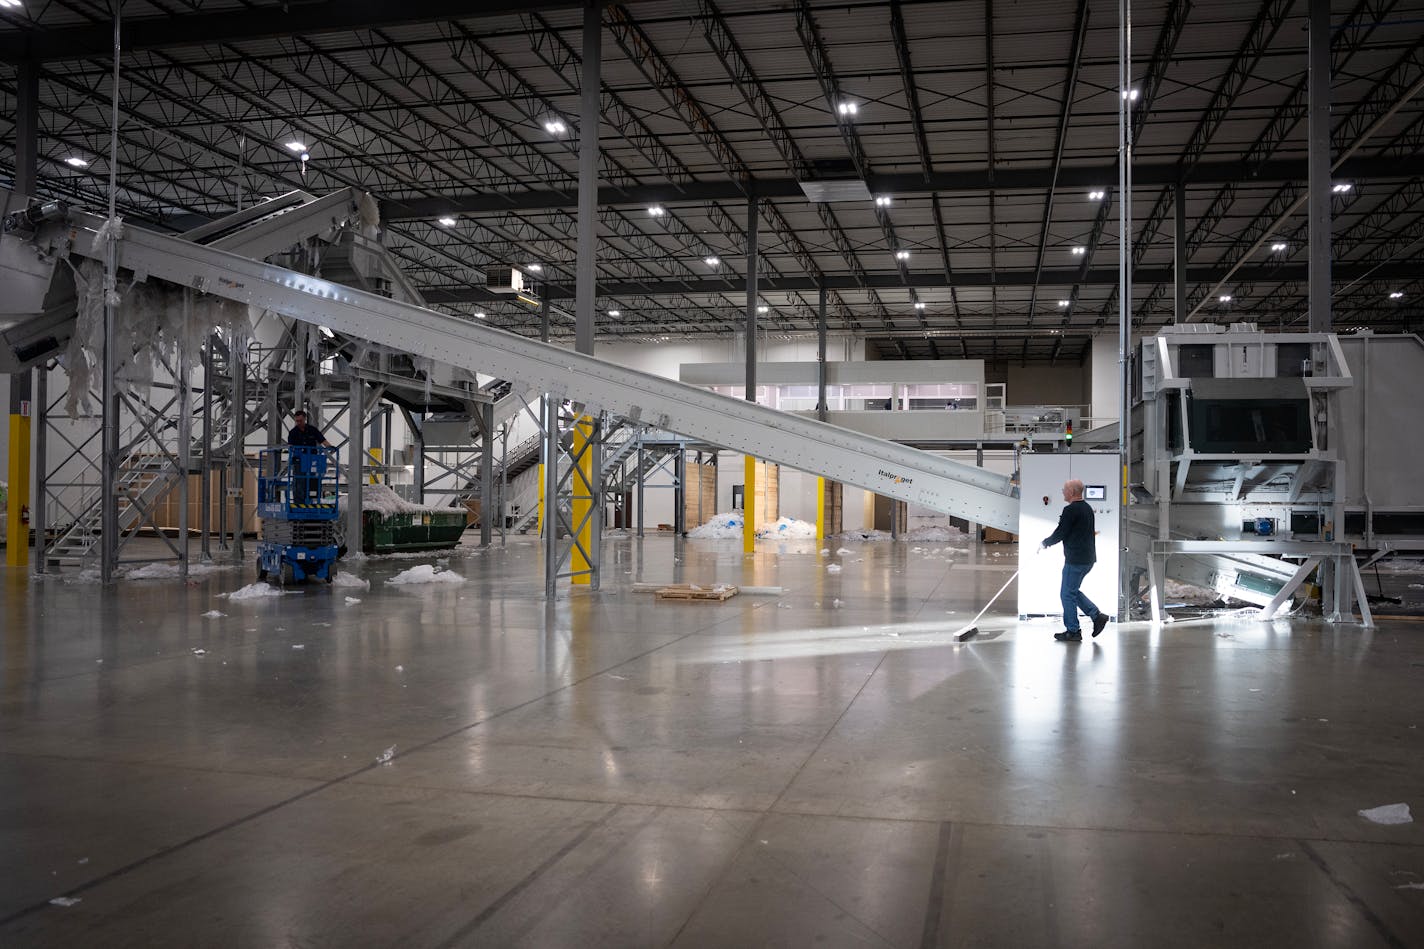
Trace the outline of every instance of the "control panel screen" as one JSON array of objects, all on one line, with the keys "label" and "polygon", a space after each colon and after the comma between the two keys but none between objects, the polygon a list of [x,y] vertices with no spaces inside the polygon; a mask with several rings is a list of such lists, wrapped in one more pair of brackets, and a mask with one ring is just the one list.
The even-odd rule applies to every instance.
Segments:
[{"label": "control panel screen", "polygon": [[1085,486],[1084,495],[1084,499],[1089,501],[1100,500],[1106,500],[1106,487],[1102,485],[1091,485]]}]

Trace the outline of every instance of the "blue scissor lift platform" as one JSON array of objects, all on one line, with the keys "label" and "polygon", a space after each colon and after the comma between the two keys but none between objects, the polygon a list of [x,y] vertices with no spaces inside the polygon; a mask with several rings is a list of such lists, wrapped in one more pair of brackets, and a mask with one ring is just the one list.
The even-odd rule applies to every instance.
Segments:
[{"label": "blue scissor lift platform", "polygon": [[337,485],[338,467],[335,449],[321,446],[291,446],[261,451],[258,481],[258,515],[263,519],[257,560],[258,580],[274,577],[283,586],[315,577],[330,583],[336,574],[336,562],[339,552],[335,536],[336,523],[339,516]]}]

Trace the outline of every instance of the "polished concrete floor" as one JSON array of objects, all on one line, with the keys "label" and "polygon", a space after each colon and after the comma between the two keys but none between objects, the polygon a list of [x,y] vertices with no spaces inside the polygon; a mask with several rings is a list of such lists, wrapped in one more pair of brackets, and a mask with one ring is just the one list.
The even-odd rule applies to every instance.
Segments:
[{"label": "polished concrete floor", "polygon": [[[538,547],[522,538],[503,551],[456,553],[449,564],[467,583],[403,588],[383,581],[422,560],[371,559],[351,565],[372,589],[315,587],[281,598],[233,602],[218,596],[253,579],[233,569],[190,581],[131,581],[109,589],[6,571],[0,592],[0,946],[790,946],[1424,946],[1424,624],[1398,617],[1371,631],[1301,619],[1111,626],[1099,642],[1055,644],[1052,626],[1015,621],[1012,586],[977,638],[960,646],[951,635],[1013,574],[1014,548],[865,543],[822,558],[815,543],[766,548],[750,561],[730,542],[680,542],[660,536],[608,541],[605,591],[543,603]],[[723,603],[657,602],[633,582],[675,580],[784,586],[783,596],[744,595]],[[1359,809],[1407,802],[1417,822],[1383,827],[1356,816]]]}]

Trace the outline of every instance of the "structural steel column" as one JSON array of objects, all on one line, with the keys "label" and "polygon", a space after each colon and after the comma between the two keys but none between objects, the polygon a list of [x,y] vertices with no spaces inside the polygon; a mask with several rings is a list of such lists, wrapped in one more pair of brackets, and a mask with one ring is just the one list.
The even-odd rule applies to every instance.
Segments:
[{"label": "structural steel column", "polygon": [[[1131,0],[1119,0],[1119,108],[1118,112],[1119,134],[1119,400],[1120,508],[1122,513],[1117,541],[1120,551],[1125,546],[1127,519],[1130,442],[1129,360],[1133,306],[1132,289],[1132,221],[1131,208],[1132,186],[1132,115]],[[1122,556],[1118,580],[1117,619],[1126,620],[1125,580],[1128,558]]]},{"label": "structural steel column", "polygon": [[100,570],[101,582],[105,584],[112,582],[117,564],[118,538],[117,482],[119,458],[120,401],[116,381],[116,307],[113,302],[116,268],[114,242],[111,238],[106,252],[104,322],[101,379],[101,503]]},{"label": "structural steel column", "polygon": [[10,376],[9,408],[8,469],[9,500],[6,521],[6,565],[26,567],[29,562],[29,526],[27,514],[30,506],[31,430],[31,372],[21,371]]},{"label": "structural steel column", "polygon": [[42,364],[34,368],[34,441],[33,456],[36,475],[31,520],[35,538],[36,555],[35,572],[41,574],[46,572],[47,527],[46,514],[47,489],[48,397],[48,369]]},{"label": "structural steel column", "polygon": [[480,465],[481,499],[480,528],[480,546],[484,548],[491,546],[492,540],[492,526],[496,513],[494,509],[494,473],[493,468],[494,438],[493,403],[486,403],[481,406],[481,425],[483,432],[483,444]]},{"label": "structural steel column", "polygon": [[549,396],[545,401],[543,424],[546,463],[543,467],[542,518],[545,565],[545,586],[546,600],[552,603],[557,593],[559,519],[557,512],[559,433],[559,401]]},{"label": "structural steel column", "polygon": [[[817,374],[818,382],[817,417],[819,421],[826,422],[828,413],[827,396],[827,317],[828,291],[824,285],[819,288],[817,333],[818,337],[818,361]],[[824,539],[826,535],[825,505],[826,497],[826,478],[817,477],[817,503],[816,526],[818,539]]]},{"label": "structural steel column", "polygon": [[[188,333],[180,334],[177,355],[177,365],[179,392],[178,411],[178,457],[180,470],[178,488],[179,503],[178,528],[183,578],[188,576],[190,559],[189,520],[188,508],[190,499],[189,474],[192,467],[192,400],[190,354],[187,347]],[[193,291],[185,287],[182,298],[182,311],[185,328],[192,325],[192,307]],[[275,419],[268,427],[275,428]]]},{"label": "structural steel column", "polygon": [[240,341],[234,332],[230,345],[232,431],[229,462],[233,517],[233,532],[232,549],[233,559],[240,562],[243,556],[244,502],[243,491],[245,480],[246,402],[245,390],[246,370],[246,353],[240,346]]},{"label": "structural steel column", "polygon": [[348,424],[350,433],[348,443],[348,492],[346,518],[346,544],[349,550],[360,551],[363,543],[362,500],[363,474],[365,458],[365,429],[364,384],[357,376],[353,368],[350,380],[348,402]]},{"label": "structural steel column", "polygon": [[[601,79],[601,20],[602,0],[585,0],[583,10],[583,45],[578,163],[579,171],[576,278],[575,348],[578,353],[590,355],[594,352],[595,323],[597,243],[596,239]],[[595,443],[599,436],[597,419],[584,415],[575,422],[572,455],[576,460],[571,479],[572,583],[597,588],[597,552],[602,540],[594,507],[601,503],[601,474],[596,464]],[[548,523],[557,524],[557,518],[550,518]],[[557,562],[548,567],[556,571]],[[548,502],[557,503],[552,495]]]},{"label": "structural steel column", "polygon": [[39,64],[27,60],[18,66],[16,81],[15,147],[15,171],[14,190],[18,193],[34,197],[37,190],[38,91]]},{"label": "structural steel column", "polygon": [[817,331],[818,335],[818,368],[817,373],[818,383],[817,420],[826,421],[828,408],[827,403],[827,301],[828,295],[826,287],[819,287]]},{"label": "structural steel column", "polygon": [[1328,333],[1332,330],[1331,289],[1331,205],[1332,195],[1330,137],[1330,0],[1309,0],[1308,129],[1308,239],[1309,243],[1308,284],[1309,332]]},{"label": "structural steel column", "polygon": [[210,332],[206,338],[203,356],[203,403],[202,407],[203,429],[203,439],[200,482],[200,551],[205,560],[211,557],[211,500],[213,392],[214,387],[213,356],[214,336]]},{"label": "structural steel column", "polygon": [[422,413],[418,425],[414,413],[407,415],[407,423],[410,428],[414,449],[414,456],[412,460],[415,476],[413,480],[414,486],[414,501],[418,504],[425,504],[425,446],[422,427],[424,418]]},{"label": "structural steel column", "polygon": [[576,352],[592,355],[594,348],[597,249],[596,240],[601,76],[601,0],[585,0],[583,12],[583,61],[578,156],[578,203],[576,281]]},{"label": "structural steel column", "polygon": [[[756,354],[758,287],[758,203],[756,198],[749,198],[747,206],[746,280],[747,284],[745,344],[746,360],[745,399],[754,403],[756,399]],[[755,553],[755,458],[748,454],[744,459],[744,515],[743,548],[745,554]]]},{"label": "structural steel column", "polygon": [[1174,188],[1174,300],[1173,323],[1185,322],[1187,318],[1187,242],[1185,196],[1185,186],[1179,180]]}]

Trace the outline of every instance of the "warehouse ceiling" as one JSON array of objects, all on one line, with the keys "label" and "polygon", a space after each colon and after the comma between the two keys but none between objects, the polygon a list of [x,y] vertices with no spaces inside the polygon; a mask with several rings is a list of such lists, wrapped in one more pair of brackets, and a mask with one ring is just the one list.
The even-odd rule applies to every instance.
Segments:
[{"label": "warehouse ceiling", "polygon": [[[745,318],[747,228],[759,233],[761,328],[773,337],[814,333],[820,288],[826,287],[830,329],[868,337],[883,357],[1080,361],[1092,336],[1118,323],[1117,0],[837,0],[651,0],[604,9],[598,275],[598,337],[649,340],[735,332]],[[528,335],[539,333],[538,312],[485,286],[489,266],[537,267],[558,335],[572,332],[582,11],[577,4],[374,0],[128,0],[120,86],[119,205],[128,219],[178,229],[295,188],[320,193],[352,184],[382,199],[386,242],[435,305]],[[1133,323],[1145,331],[1173,321],[1176,193],[1185,213],[1188,319],[1304,329],[1306,321],[1306,0],[1140,0],[1132,4]],[[1424,271],[1424,1],[1335,2],[1332,14],[1333,307],[1336,327],[1414,328]],[[108,203],[112,28],[108,4],[79,0],[0,0],[0,179],[14,178],[16,93],[23,69],[38,69],[40,191],[95,207]]]}]

